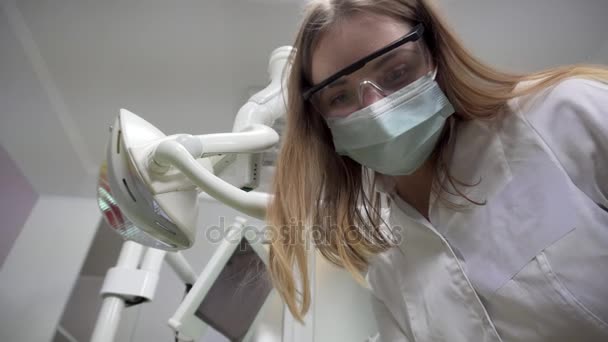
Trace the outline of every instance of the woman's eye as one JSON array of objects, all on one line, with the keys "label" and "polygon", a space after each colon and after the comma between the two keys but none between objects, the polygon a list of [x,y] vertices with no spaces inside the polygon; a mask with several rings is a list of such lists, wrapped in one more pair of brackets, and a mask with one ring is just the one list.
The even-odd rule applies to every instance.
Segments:
[{"label": "woman's eye", "polygon": [[408,71],[404,66],[398,68],[390,70],[388,73],[385,77],[384,80],[387,84],[394,84],[399,83],[404,80],[407,79]]},{"label": "woman's eye", "polygon": [[348,99],[348,98],[347,94],[343,93],[340,93],[330,98],[329,106],[332,107],[338,107],[343,105],[347,103]]}]

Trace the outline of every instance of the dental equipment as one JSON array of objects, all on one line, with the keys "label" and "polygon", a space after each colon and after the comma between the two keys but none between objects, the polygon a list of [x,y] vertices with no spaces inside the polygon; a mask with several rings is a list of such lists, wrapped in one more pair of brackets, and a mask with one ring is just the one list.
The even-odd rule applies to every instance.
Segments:
[{"label": "dental equipment", "polygon": [[[140,117],[122,108],[110,130],[111,135],[107,150],[107,167],[102,165],[98,185],[98,202],[106,222],[126,240],[121,251],[117,266],[108,272],[102,291],[104,300],[92,340],[93,342],[112,341],[125,303],[152,300],[158,279],[158,271],[165,255],[172,261],[171,265],[186,284],[193,284],[191,267],[181,255],[172,253],[192,246],[196,236],[196,219],[198,215],[198,196],[203,192],[223,203],[247,215],[260,219],[264,218],[270,194],[252,191],[258,186],[262,167],[262,152],[267,151],[279,142],[279,136],[270,126],[285,114],[286,99],[282,75],[292,48],[285,46],[272,52],[269,64],[270,83],[266,88],[252,96],[236,115],[232,133],[197,135],[180,134],[168,136]],[[195,338],[194,333],[203,331],[205,324],[187,319],[185,313],[201,303],[194,301],[203,298],[220,272],[235,245],[220,244],[210,263],[196,281],[201,283],[190,299],[182,305],[170,323],[175,330],[190,338]],[[233,167],[240,179],[235,187],[218,176]],[[254,242],[241,239],[249,244],[262,260],[266,260],[265,249]],[[137,265],[145,250],[145,256],[140,270]]]},{"label": "dental equipment", "polygon": [[[269,70],[272,80],[269,86],[253,96],[239,111],[236,117],[232,133],[223,133],[194,136],[185,134],[166,136],[158,129],[140,117],[122,108],[111,129],[111,137],[107,149],[107,181],[109,185],[105,190],[132,224],[115,218],[107,219],[108,223],[126,239],[133,240],[148,246],[165,250],[177,250],[191,247],[195,237],[195,222],[197,215],[197,196],[202,191],[222,202],[249,216],[263,219],[269,198],[268,194],[250,191],[259,181],[260,153],[268,150],[278,143],[280,137],[270,126],[278,118],[284,115],[286,102],[281,75],[290,53],[290,46],[274,50],[270,59]],[[240,189],[223,180],[215,174],[222,171],[235,160],[245,171],[245,180]],[[108,206],[99,206],[105,214]]]}]

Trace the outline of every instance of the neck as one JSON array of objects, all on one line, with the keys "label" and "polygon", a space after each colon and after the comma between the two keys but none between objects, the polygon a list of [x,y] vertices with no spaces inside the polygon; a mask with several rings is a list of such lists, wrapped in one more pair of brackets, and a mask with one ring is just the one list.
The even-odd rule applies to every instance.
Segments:
[{"label": "neck", "polygon": [[413,173],[409,175],[397,176],[394,178],[396,183],[396,191],[400,198],[409,204],[428,220],[429,220],[428,214],[431,189],[435,167],[436,164],[434,158],[429,158],[424,164]]}]

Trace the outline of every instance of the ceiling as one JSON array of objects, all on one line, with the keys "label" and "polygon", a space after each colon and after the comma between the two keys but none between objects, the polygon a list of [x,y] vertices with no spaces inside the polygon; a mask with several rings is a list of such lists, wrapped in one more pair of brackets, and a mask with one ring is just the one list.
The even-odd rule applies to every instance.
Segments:
[{"label": "ceiling", "polygon": [[[230,131],[235,114],[252,89],[263,87],[267,81],[266,69],[269,55],[274,48],[291,44],[300,18],[303,1],[271,0],[164,1],[110,0],[31,0],[9,1],[2,2],[0,21],[0,143],[9,153],[37,191],[44,194],[87,196],[94,194],[95,175],[103,156],[109,126],[120,108],[126,108],[144,117],[167,133],[209,133]],[[608,20],[608,2],[601,0],[511,0],[439,0],[449,21],[470,48],[485,60],[507,69],[529,71],[559,64],[589,61],[608,62]]]}]

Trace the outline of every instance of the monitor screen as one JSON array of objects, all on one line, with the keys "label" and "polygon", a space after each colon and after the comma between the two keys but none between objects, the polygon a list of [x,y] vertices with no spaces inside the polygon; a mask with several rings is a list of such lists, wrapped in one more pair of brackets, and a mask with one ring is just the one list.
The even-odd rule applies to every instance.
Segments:
[{"label": "monitor screen", "polygon": [[245,238],[243,238],[211,287],[195,314],[199,318],[232,341],[241,341],[247,333],[269,294],[272,288],[270,278],[264,263]]}]

